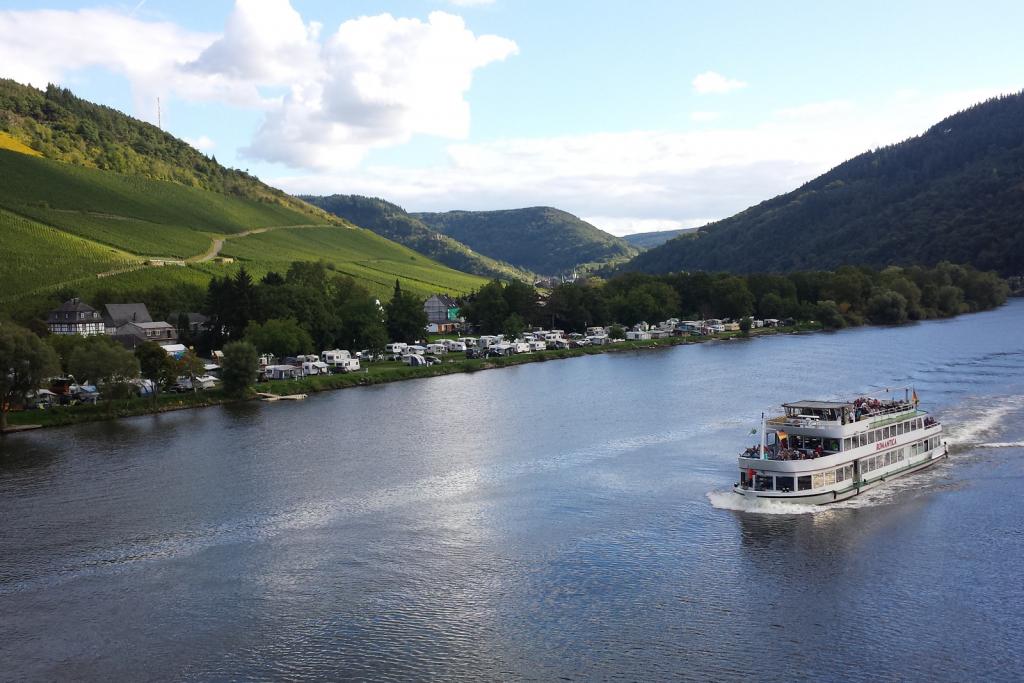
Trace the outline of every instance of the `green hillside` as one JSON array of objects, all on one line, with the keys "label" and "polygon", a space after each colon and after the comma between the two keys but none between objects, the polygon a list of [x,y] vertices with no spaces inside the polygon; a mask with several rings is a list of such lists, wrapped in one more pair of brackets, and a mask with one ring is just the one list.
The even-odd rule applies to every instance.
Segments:
[{"label": "green hillside", "polygon": [[51,85],[44,91],[6,79],[0,80],[0,148],[18,149],[19,144],[48,158],[76,165],[117,172],[126,176],[171,181],[182,185],[284,206],[308,215],[305,222],[322,221],[329,217],[324,212],[263,183],[244,171],[226,168],[183,141],[150,124],[134,118],[114,109],[79,98],[66,89]]},{"label": "green hillside", "polygon": [[565,273],[577,268],[624,261],[637,253],[636,249],[620,238],[610,235],[566,212],[548,207],[529,208],[497,211],[453,211],[442,213],[415,213],[411,214],[432,229],[449,236],[480,253],[531,271],[547,275]]},{"label": "green hillside", "polygon": [[354,195],[336,195],[326,196],[299,196],[305,201],[338,216],[396,242],[458,270],[491,278],[509,279],[514,278],[532,282],[535,278],[534,274],[475,252],[464,244],[429,227],[400,207],[385,200]]},{"label": "green hillside", "polygon": [[[214,275],[232,273],[239,265],[198,261],[218,240],[223,239],[222,255],[239,258],[258,275],[271,270],[285,271],[293,260],[327,260],[386,299],[397,276],[409,290],[425,296],[436,291],[468,292],[486,280],[449,269],[366,230],[321,221],[318,228],[295,227],[316,225],[314,216],[280,204],[227,195],[176,183],[122,175],[0,149],[0,253],[0,309],[39,313],[68,291],[108,300],[149,294],[163,286],[172,289],[187,284],[202,287]],[[182,265],[152,266],[153,258],[181,260]],[[245,236],[253,230],[269,231]]]},{"label": "green hillside", "polygon": [[447,268],[416,252],[361,228],[311,227],[270,231],[229,240],[223,248],[223,254],[239,260],[255,275],[261,275],[268,271],[285,272],[291,262],[299,260],[315,261],[324,260],[333,272],[350,275],[383,300],[390,298],[396,278],[402,282],[402,290],[424,296],[439,292],[457,294],[468,293],[486,283],[486,279]]},{"label": "green hillside", "polygon": [[1008,275],[1024,273],[1024,92],[993,99],[949,117],[917,137],[855,157],[792,192],[764,202],[728,218],[672,240],[637,257],[627,268],[651,273],[687,270],[719,270],[739,272],[831,269],[844,264],[887,265],[933,264],[946,260]]},{"label": "green hillside", "polygon": [[92,242],[0,209],[0,271],[0,300],[44,290],[56,282],[68,282],[95,277],[97,273],[123,269],[139,263],[140,259],[124,252]]}]

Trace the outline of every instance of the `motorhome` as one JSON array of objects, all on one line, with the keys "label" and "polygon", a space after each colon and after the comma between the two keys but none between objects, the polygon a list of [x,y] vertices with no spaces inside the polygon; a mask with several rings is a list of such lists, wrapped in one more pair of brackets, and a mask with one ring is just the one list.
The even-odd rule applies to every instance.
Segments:
[{"label": "motorhome", "polygon": [[440,343],[433,343],[425,345],[426,353],[435,354],[443,354],[448,352],[447,348],[444,344]]},{"label": "motorhome", "polygon": [[547,346],[546,341],[535,340],[528,343],[529,347],[529,351],[533,352],[546,350]]},{"label": "motorhome", "polygon": [[385,352],[389,354],[404,354],[408,348],[408,344],[400,342],[394,342],[392,343],[388,343],[385,347]]},{"label": "motorhome", "polygon": [[336,373],[340,372],[344,373],[357,371],[361,369],[361,365],[358,358],[354,358],[350,352],[346,350],[334,349],[336,350],[324,351],[322,355],[324,362],[332,372]]},{"label": "motorhome", "polygon": [[482,335],[478,340],[478,346],[482,349],[487,349],[501,342],[503,338],[499,335]]},{"label": "motorhome", "polygon": [[317,360],[306,360],[301,363],[302,373],[306,376],[330,374],[330,368],[327,363]]},{"label": "motorhome", "polygon": [[263,370],[264,377],[269,380],[293,379],[301,377],[303,373],[302,368],[291,365],[283,364],[277,365],[268,365]]}]

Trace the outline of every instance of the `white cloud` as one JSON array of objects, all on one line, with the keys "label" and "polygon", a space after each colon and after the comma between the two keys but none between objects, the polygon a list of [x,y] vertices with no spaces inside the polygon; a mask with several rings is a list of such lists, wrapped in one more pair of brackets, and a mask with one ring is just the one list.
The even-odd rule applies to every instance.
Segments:
[{"label": "white cloud", "polygon": [[200,135],[199,137],[195,138],[187,136],[183,137],[183,140],[200,151],[206,152],[212,150],[216,145],[212,139],[205,135]]},{"label": "white cloud", "polygon": [[137,100],[152,101],[151,94],[179,85],[186,88],[188,79],[175,74],[176,64],[195,56],[214,39],[213,35],[187,31],[169,22],[145,22],[115,11],[104,9],[84,9],[76,11],[48,10],[0,10],[0,34],[5,37],[0,43],[0,72],[3,76],[39,87],[61,82],[69,71],[101,66],[131,79]]},{"label": "white cloud", "polygon": [[743,128],[700,128],[690,131],[640,131],[541,138],[522,138],[450,145],[448,162],[427,168],[410,169],[391,166],[369,166],[357,172],[273,178],[272,183],[296,193],[352,193],[383,196],[411,210],[490,209],[542,205],[552,205],[582,216],[591,216],[598,226],[623,235],[651,225],[693,227],[727,216],[796,187],[856,154],[918,134],[945,116],[1010,88],[926,96],[896,96],[876,102],[851,104],[847,109],[829,116],[785,118],[766,111],[761,123]]},{"label": "white cloud", "polygon": [[469,90],[474,70],[517,53],[516,43],[494,35],[475,36],[458,16],[433,11],[426,22],[383,15],[345,21],[324,45],[320,57],[321,76],[292,86],[281,107],[270,113],[245,152],[251,156],[301,167],[326,168],[355,166],[371,147],[398,145],[418,133],[458,139],[469,136],[470,108],[463,95]]},{"label": "white cloud", "polygon": [[723,94],[747,87],[747,83],[743,81],[728,78],[714,71],[708,71],[697,75],[693,78],[692,83],[693,89],[699,94]]},{"label": "white cloud", "polygon": [[309,168],[346,168],[358,164],[370,148],[399,144],[420,133],[462,140],[469,134],[470,112],[465,97],[476,69],[517,53],[515,42],[495,35],[474,35],[459,16],[433,11],[426,20],[395,18],[388,14],[345,21],[323,41],[321,24],[304,21],[287,0],[237,0],[222,35],[191,32],[168,22],[144,21],[114,10],[48,10],[0,11],[0,75],[41,86],[60,81],[78,69],[100,66],[126,76],[132,84],[137,114],[153,122],[155,97],[174,95],[189,101],[215,101],[266,111],[265,119],[243,152],[247,157]]},{"label": "white cloud", "polygon": [[690,113],[690,120],[699,123],[710,122],[718,119],[721,115],[717,112],[705,111],[696,111]]}]

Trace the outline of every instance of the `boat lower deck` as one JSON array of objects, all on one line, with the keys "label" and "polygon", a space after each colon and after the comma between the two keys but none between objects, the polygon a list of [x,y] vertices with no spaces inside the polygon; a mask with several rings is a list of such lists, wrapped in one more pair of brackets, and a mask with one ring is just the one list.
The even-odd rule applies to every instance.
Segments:
[{"label": "boat lower deck", "polygon": [[837,486],[833,489],[804,492],[761,491],[738,483],[734,485],[734,492],[749,499],[760,499],[800,504],[821,505],[848,499],[874,488],[890,480],[925,469],[949,454],[947,448],[943,446],[926,453],[922,457],[909,461],[902,467],[880,472],[876,475],[853,480],[853,483],[845,487]]}]

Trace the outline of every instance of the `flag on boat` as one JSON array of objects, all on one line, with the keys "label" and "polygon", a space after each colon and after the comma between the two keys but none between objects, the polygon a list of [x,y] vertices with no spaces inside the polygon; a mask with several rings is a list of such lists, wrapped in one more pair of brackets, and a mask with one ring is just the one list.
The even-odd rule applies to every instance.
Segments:
[{"label": "flag on boat", "polygon": [[919,399],[916,393],[916,389],[913,390],[912,399],[913,403],[916,409],[919,403]]},{"label": "flag on boat", "polygon": [[788,436],[784,431],[780,430],[776,432],[776,437],[777,441],[781,441],[787,439]]},{"label": "flag on boat", "polygon": [[751,435],[757,434],[758,430],[756,428],[752,428],[750,432]]}]

